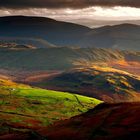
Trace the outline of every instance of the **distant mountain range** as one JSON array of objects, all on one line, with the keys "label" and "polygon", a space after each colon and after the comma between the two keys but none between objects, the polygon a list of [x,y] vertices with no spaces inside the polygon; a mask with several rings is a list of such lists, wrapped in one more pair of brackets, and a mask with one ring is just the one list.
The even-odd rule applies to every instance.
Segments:
[{"label": "distant mountain range", "polygon": [[14,37],[39,38],[46,40],[51,43],[57,45],[74,45],[83,35],[90,31],[90,28],[74,24],[70,23],[60,22],[52,19],[40,17],[29,17],[19,16],[15,16],[13,17],[1,17],[0,20],[0,36],[3,37]]},{"label": "distant mountain range", "polygon": [[[11,38],[18,38],[15,40],[21,40],[21,38],[27,38],[38,39],[43,40],[43,42],[49,42],[49,44],[53,44],[56,46],[64,46],[83,47],[92,47],[109,48],[113,48],[129,50],[140,50],[140,27],[139,25],[129,24],[123,24],[111,26],[106,26],[94,29],[89,28],[81,25],[70,23],[57,21],[52,19],[41,17],[35,17],[15,16],[11,16],[9,17],[1,17],[0,20],[0,38],[4,39],[3,40],[3,41]],[[27,41],[26,39],[26,42],[28,42],[32,44],[36,44],[31,42],[31,40]],[[38,47],[41,47],[45,44],[43,43],[43,45],[39,43]]]},{"label": "distant mountain range", "polygon": [[83,18],[79,18],[81,19],[77,19],[71,20],[72,19],[67,19],[67,21],[78,24],[90,27],[91,28],[98,28],[104,26],[110,25],[111,26],[116,25],[123,24],[127,23],[132,24],[140,25],[140,20],[134,20],[136,19],[132,20],[117,20],[119,19],[115,20],[110,20],[106,19],[108,20],[95,19]]}]

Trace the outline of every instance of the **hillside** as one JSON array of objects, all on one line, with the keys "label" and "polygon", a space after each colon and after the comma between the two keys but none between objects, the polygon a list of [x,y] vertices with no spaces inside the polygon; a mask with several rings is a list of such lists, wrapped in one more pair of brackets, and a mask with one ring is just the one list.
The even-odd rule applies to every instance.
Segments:
[{"label": "hillside", "polygon": [[66,140],[64,139],[71,140],[121,140],[139,140],[140,138],[140,133],[139,135],[140,127],[140,122],[139,118],[140,114],[140,103],[122,103],[120,104],[102,104],[82,115],[71,118],[71,119],[59,122],[52,126],[48,127],[47,132],[46,130],[42,130],[42,134],[46,136],[48,140]]},{"label": "hillside", "polygon": [[27,83],[32,85],[37,86],[44,88],[57,90],[62,91],[68,91],[74,93],[78,93],[82,95],[93,97],[108,102],[116,102],[135,101],[139,101],[140,99],[140,94],[139,96],[140,90],[140,77],[135,75],[133,75],[124,71],[115,69],[107,66],[94,66],[90,67],[86,67],[74,69],[60,74],[55,75],[49,78],[42,78],[42,80],[30,79]]},{"label": "hillside", "polygon": [[[1,17],[0,20],[0,38],[3,38],[5,42],[8,38],[19,38],[15,40],[18,42],[28,42],[33,44],[37,43],[37,46],[42,47],[40,46],[45,46],[46,42],[48,42],[57,46],[68,46],[81,47],[88,48],[86,47],[109,48],[114,48],[126,50],[135,50],[139,51],[140,49],[139,45],[140,43],[140,27],[139,25],[129,24],[123,24],[111,26],[106,26],[94,29],[86,27],[81,25],[65,22],[57,21],[52,19],[41,17],[36,17],[16,16],[12,16],[8,17]],[[34,40],[25,40],[23,41],[24,38],[31,38]]]},{"label": "hillside", "polygon": [[41,128],[44,128],[50,124],[54,123],[56,121],[66,119],[71,117],[82,113],[85,112],[91,108],[102,102],[93,98],[92,98],[76,95],[78,94],[73,94],[66,92],[60,92],[48,90],[45,90],[37,88],[33,88],[29,86],[15,83],[9,80],[6,80],[0,79],[0,133],[0,140],[3,135],[7,135],[19,132],[19,133],[28,131],[28,130],[33,132]]},{"label": "hillside", "polygon": [[40,38],[31,38],[27,37],[29,38],[25,37],[0,37],[0,45],[1,47],[5,46],[9,46],[10,47],[16,44],[18,45],[22,45],[29,46],[33,48],[49,48],[56,47],[56,46],[48,42],[47,41]]},{"label": "hillside", "polygon": [[78,40],[81,38],[82,34],[84,34],[89,31],[90,31],[90,28],[83,26],[75,24],[64,22],[57,21],[49,18],[39,17],[34,17],[16,16],[12,16],[8,17],[1,17],[0,20],[0,29],[1,31],[0,36],[3,37],[18,37],[23,38],[21,37],[32,38],[40,38],[45,40],[51,43],[59,46],[64,45],[69,46],[67,45],[72,45],[76,44],[77,40]]},{"label": "hillside", "polygon": [[81,62],[88,65],[89,64],[100,63],[104,62],[105,63],[118,61],[123,60],[127,62],[140,62],[140,54],[139,52],[127,51],[121,51],[114,49],[107,49],[87,48],[76,48],[78,49],[72,48],[63,47],[61,48],[56,48],[36,49],[16,50],[6,50],[0,49],[0,68],[2,69],[6,69],[18,71],[19,70],[27,71],[40,70],[38,71],[45,70],[66,70],[70,69],[79,65],[81,65],[80,62]]},{"label": "hillside", "polygon": [[71,48],[64,47],[60,48],[56,48],[36,49],[14,50],[9,49],[7,50],[0,49],[0,77],[4,78],[4,75],[6,79],[11,79],[19,83],[23,83],[47,89],[63,91],[70,92],[92,97],[103,100],[107,102],[133,101],[139,100],[140,82],[140,53],[133,51],[122,51],[114,49],[109,49],[87,48]]},{"label": "hillside", "polygon": [[94,29],[86,34],[79,42],[80,45],[84,47],[86,46],[93,47],[93,45],[100,48],[113,48],[125,50],[140,50],[139,44],[140,36],[140,27],[139,25],[127,24],[121,24],[119,25],[109,26],[105,26],[100,28]]}]

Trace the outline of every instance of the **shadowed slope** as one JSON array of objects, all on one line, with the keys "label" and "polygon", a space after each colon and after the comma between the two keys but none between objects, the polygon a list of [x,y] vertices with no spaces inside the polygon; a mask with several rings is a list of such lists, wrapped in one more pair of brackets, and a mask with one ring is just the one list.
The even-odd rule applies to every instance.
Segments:
[{"label": "shadowed slope", "polygon": [[89,111],[86,113],[79,116],[74,117],[68,120],[63,121],[59,122],[52,126],[48,127],[47,134],[44,130],[46,136],[47,135],[48,140],[66,140],[64,139],[71,140],[121,140],[139,140],[140,138],[140,133],[139,135],[140,129],[140,122],[139,118],[140,114],[140,103],[122,103],[118,104],[101,104],[94,109]]},{"label": "shadowed slope", "polygon": [[73,46],[78,47],[76,46],[83,47],[88,47],[109,48],[113,48],[129,50],[140,50],[139,43],[140,45],[140,26],[138,25],[128,24],[124,24],[112,26],[107,26],[95,29],[93,29],[83,26],[76,24],[64,22],[57,21],[52,19],[41,17],[34,17],[16,16],[13,16],[9,17],[1,17],[0,20],[0,37],[20,37],[39,38],[59,46]]},{"label": "shadowed slope", "polygon": [[90,28],[83,26],[75,24],[64,22],[57,21],[49,18],[39,17],[35,17],[17,16],[12,16],[8,17],[1,17],[0,20],[0,29],[1,31],[0,36],[3,37],[22,37],[36,38],[40,38],[45,40],[53,44],[58,45],[72,45],[76,44],[77,40],[79,40],[86,32],[90,31]]},{"label": "shadowed slope", "polygon": [[140,63],[140,54],[139,52],[127,51],[122,51],[110,49],[106,49],[88,48],[78,48],[78,49],[62,47],[63,48],[56,48],[36,49],[16,50],[6,50],[0,49],[0,68],[3,69],[26,71],[49,70],[65,70],[70,69],[74,67],[81,67],[81,65],[94,65],[99,64],[103,65],[103,63],[108,66],[108,63],[119,61],[124,61],[128,62],[129,61],[136,62]]}]

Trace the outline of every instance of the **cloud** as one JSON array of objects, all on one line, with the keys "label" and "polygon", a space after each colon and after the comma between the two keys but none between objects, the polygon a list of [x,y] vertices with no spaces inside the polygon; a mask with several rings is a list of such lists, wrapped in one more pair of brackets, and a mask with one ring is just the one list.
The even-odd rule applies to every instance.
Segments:
[{"label": "cloud", "polygon": [[108,20],[133,20],[140,19],[140,8],[130,7],[124,7],[116,6],[111,8],[95,6],[94,7],[90,7],[81,9],[72,9],[68,8],[58,9],[37,8],[19,9],[0,9],[0,16],[15,15],[19,15],[36,16],[40,16],[53,18],[58,20],[69,21],[76,21],[78,20],[83,22],[87,22],[90,20],[101,20],[99,19]]},{"label": "cloud", "polygon": [[140,0],[0,0],[0,7],[3,8],[11,8],[15,9],[15,8],[19,9],[30,8],[71,8],[75,9],[84,8],[95,6],[105,6],[109,7],[118,6],[122,6],[135,7],[139,8],[140,6]]},{"label": "cloud", "polygon": [[[134,20],[140,20],[140,8],[130,7],[125,7],[117,6],[109,8],[108,7],[92,6],[94,7],[90,7],[81,9],[73,9],[69,8],[57,9],[39,8],[35,8],[17,9],[10,9],[6,8],[4,9],[0,9],[0,16],[10,16],[17,15],[36,16],[40,16],[52,18],[57,20],[71,22],[80,24],[91,27],[96,27],[106,25],[112,25],[112,23],[116,23],[115,21]],[[140,24],[140,21],[136,21],[139,22],[138,24]],[[111,22],[108,22],[109,21]]]}]

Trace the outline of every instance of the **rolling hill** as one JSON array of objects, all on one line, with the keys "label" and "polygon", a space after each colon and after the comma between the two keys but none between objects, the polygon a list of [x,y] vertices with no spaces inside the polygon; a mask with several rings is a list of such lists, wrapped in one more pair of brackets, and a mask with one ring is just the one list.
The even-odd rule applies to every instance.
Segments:
[{"label": "rolling hill", "polygon": [[3,136],[7,136],[11,134],[18,133],[22,133],[26,132],[31,131],[32,133],[42,128],[46,128],[48,125],[53,123],[56,121],[66,119],[71,117],[82,113],[85,112],[91,108],[92,108],[98,104],[102,102],[101,101],[96,99],[77,95],[78,94],[73,94],[65,92],[60,92],[48,90],[38,89],[40,88],[34,88],[26,85],[20,84],[15,83],[9,80],[6,80],[0,79],[0,140]]},{"label": "rolling hill", "polygon": [[62,91],[66,91],[74,93],[78,93],[82,95],[93,97],[99,99],[100,99],[106,102],[118,102],[135,101],[139,101],[140,99],[140,77],[126,72],[121,70],[118,70],[110,67],[102,66],[104,67],[98,66],[93,66],[91,67],[86,67],[74,69],[60,74],[55,75],[49,78],[42,78],[42,80],[31,79],[26,83],[36,86],[40,86],[38,87],[44,88]]},{"label": "rolling hill", "polygon": [[[140,50],[139,43],[140,45],[140,27],[139,25],[129,24],[123,24],[111,26],[106,26],[94,29],[90,28],[80,25],[66,22],[62,22],[47,18],[41,17],[35,17],[16,16],[12,16],[8,17],[1,17],[0,20],[0,38],[5,38],[5,42],[7,37],[8,38],[16,38],[17,42],[21,41],[22,40],[22,42],[28,42],[34,44],[36,39],[37,46],[41,47],[41,44],[43,47],[45,42],[48,42],[57,46],[66,46],[85,47],[110,48],[114,48],[126,50]],[[34,40],[26,40],[26,41],[22,39],[20,38],[31,38]]]}]

